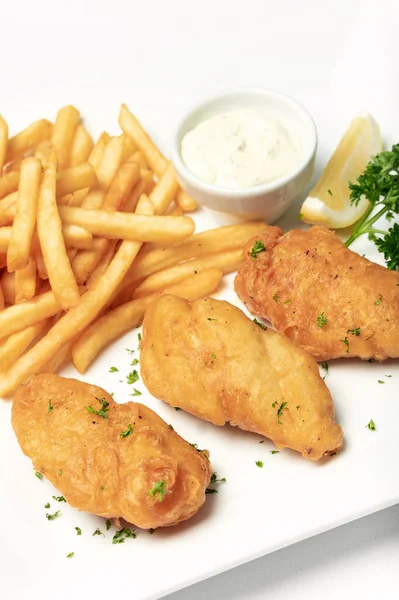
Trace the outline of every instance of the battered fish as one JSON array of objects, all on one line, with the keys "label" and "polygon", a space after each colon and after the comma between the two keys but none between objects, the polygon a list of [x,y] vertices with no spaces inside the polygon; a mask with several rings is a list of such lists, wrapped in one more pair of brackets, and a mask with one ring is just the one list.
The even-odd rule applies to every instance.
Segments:
[{"label": "battered fish", "polygon": [[142,528],[154,528],[174,525],[193,516],[205,501],[205,491],[211,475],[211,467],[208,458],[185,441],[148,407],[135,403],[117,404],[108,393],[99,387],[49,374],[41,374],[33,377],[16,391],[12,412],[12,424],[19,443],[24,453],[31,458],[35,469],[52,482],[73,507],[107,518],[121,518]]},{"label": "battered fish", "polygon": [[392,271],[369,261],[348,249],[335,233],[325,228],[316,226],[307,231],[293,230],[284,235],[279,227],[269,227],[260,235],[250,241],[245,250],[246,258],[235,279],[235,290],[251,312],[270,321],[275,329],[302,347],[320,361],[344,357],[374,358],[380,360],[399,357],[399,272]]},{"label": "battered fish", "polygon": [[173,296],[165,295],[148,307],[143,324],[143,339],[141,343],[141,373],[146,386],[152,394],[175,407],[179,407],[220,427],[227,422],[242,429],[258,433],[274,441],[279,448],[288,447],[300,452],[306,457],[317,460],[327,453],[335,452],[342,447],[342,429],[334,420],[334,409],[330,393],[320,375],[316,361],[304,351],[285,338],[270,330],[264,330],[245,316],[243,312],[227,302],[206,298],[191,303]]}]

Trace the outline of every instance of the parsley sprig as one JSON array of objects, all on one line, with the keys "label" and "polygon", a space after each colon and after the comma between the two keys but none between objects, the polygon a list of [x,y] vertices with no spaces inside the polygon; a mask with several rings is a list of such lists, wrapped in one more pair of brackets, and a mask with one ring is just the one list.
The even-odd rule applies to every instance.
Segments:
[{"label": "parsley sprig", "polygon": [[104,418],[108,418],[107,411],[110,409],[108,408],[109,404],[104,398],[95,398],[101,403],[102,407],[100,410],[96,411],[91,405],[86,407],[86,409],[89,413],[94,414],[95,414]]},{"label": "parsley sprig", "polygon": [[373,227],[377,220],[384,216],[390,221],[394,216],[399,214],[399,144],[395,144],[390,151],[381,152],[371,159],[362,175],[358,178],[356,183],[349,183],[350,195],[350,201],[357,206],[363,197],[369,201],[369,205],[365,213],[355,226],[352,234],[346,242],[347,248],[361,235],[368,234],[369,239],[373,241],[386,260],[388,269],[393,270],[399,270],[399,225],[396,223],[386,231]]}]

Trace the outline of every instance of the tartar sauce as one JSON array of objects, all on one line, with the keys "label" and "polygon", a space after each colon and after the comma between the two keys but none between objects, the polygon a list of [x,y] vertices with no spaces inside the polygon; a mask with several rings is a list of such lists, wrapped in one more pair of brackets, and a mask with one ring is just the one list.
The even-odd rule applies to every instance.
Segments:
[{"label": "tartar sauce", "polygon": [[233,188],[251,187],[276,180],[295,168],[301,157],[300,149],[293,135],[289,133],[280,119],[266,113],[250,110],[242,110],[224,113],[205,120],[184,136],[181,146],[181,152],[183,160],[190,171],[203,181],[224,187]]}]

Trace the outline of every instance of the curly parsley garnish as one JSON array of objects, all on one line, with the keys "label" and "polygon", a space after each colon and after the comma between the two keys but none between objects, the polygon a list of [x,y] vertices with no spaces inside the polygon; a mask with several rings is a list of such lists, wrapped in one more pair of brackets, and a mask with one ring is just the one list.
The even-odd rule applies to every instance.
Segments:
[{"label": "curly parsley garnish", "polygon": [[120,434],[120,438],[124,438],[127,437],[133,433],[133,428],[131,424],[128,424],[127,428],[126,430],[121,432]]},{"label": "curly parsley garnish", "polygon": [[97,411],[91,406],[86,407],[86,409],[89,413],[98,415],[99,416],[103,418],[108,418],[108,415],[106,414],[109,409],[109,407],[108,409],[109,404],[104,398],[100,399],[101,398],[97,398],[95,399],[99,401],[102,406],[102,408],[101,409]]},{"label": "curly parsley garnish", "polygon": [[163,501],[163,498],[166,492],[166,484],[165,482],[161,480],[157,482],[149,492],[149,496],[153,498],[157,495],[158,495],[158,501],[161,502]]},{"label": "curly parsley garnish", "polygon": [[255,240],[254,244],[250,253],[250,255],[254,261],[257,257],[257,253],[258,254],[267,250],[264,243],[259,240]]},{"label": "curly parsley garnish", "polygon": [[262,323],[255,318],[254,317],[253,321],[255,324],[259,326],[262,330],[266,331],[267,329],[267,327]]},{"label": "curly parsley garnish", "polygon": [[386,260],[388,269],[393,270],[399,270],[399,225],[396,223],[386,231],[374,227],[375,222],[385,215],[388,221],[399,213],[399,144],[395,144],[390,151],[381,152],[371,159],[363,173],[358,178],[356,183],[349,183],[351,204],[358,205],[361,199],[365,197],[369,201],[369,205],[363,216],[356,224],[352,234],[346,242],[347,247],[361,235],[366,234],[375,244]]},{"label": "curly parsley garnish", "polygon": [[317,321],[318,328],[323,328],[327,323],[327,318],[325,317],[323,312],[317,316],[316,322]]}]

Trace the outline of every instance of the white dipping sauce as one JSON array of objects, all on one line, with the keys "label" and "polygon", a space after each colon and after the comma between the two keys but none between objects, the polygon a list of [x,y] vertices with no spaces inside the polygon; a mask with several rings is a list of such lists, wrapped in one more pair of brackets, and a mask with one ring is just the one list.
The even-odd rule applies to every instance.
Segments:
[{"label": "white dipping sauce", "polygon": [[217,186],[232,188],[243,188],[273,181],[293,170],[300,160],[301,154],[293,135],[289,133],[280,119],[259,111],[247,110],[238,110],[218,115],[204,121],[184,136],[181,145],[182,158],[189,170],[202,180]]}]

